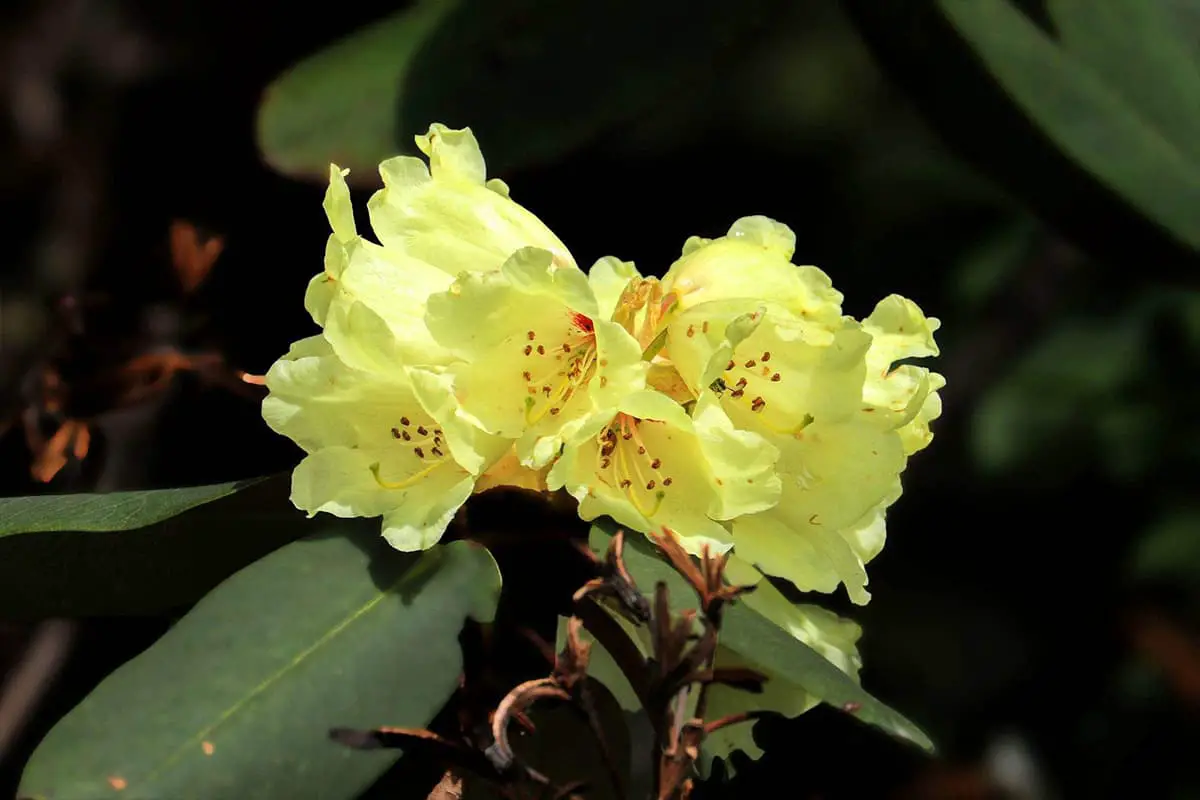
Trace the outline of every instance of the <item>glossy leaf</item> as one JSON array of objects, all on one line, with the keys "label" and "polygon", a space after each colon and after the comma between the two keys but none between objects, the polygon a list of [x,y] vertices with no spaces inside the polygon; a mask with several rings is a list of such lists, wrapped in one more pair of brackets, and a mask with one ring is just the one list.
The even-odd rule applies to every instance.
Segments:
[{"label": "glossy leaf", "polygon": [[96,616],[160,614],[189,605],[233,573],[287,543],[312,532],[319,523],[309,521],[289,503],[290,475],[279,475],[142,528],[120,531],[87,532],[61,530],[0,537],[0,605],[7,619],[32,619],[56,616]]},{"label": "glossy leaf", "polygon": [[135,529],[159,522],[206,503],[222,498],[258,483],[261,479],[248,480],[186,488],[94,494],[71,494],[0,498],[0,537],[23,533],[49,531],[83,531],[106,532]]},{"label": "glossy leaf", "polygon": [[476,545],[459,541],[419,554],[398,554],[379,538],[377,523],[328,522],[323,532],[285,547],[236,574],[206,597],[155,645],[110,676],[52,730],[36,750],[22,778],[20,796],[64,800],[117,796],[130,800],[173,797],[329,798],[353,798],[396,760],[399,751],[359,752],[341,746],[328,739],[329,727],[425,726],[456,688],[462,660],[457,637],[465,616],[491,620],[500,588],[500,575],[488,551]]},{"label": "glossy leaf", "polygon": [[[736,603],[727,610],[721,633],[722,642],[769,673],[783,677],[817,698],[895,736],[910,741],[927,750],[933,750],[932,742],[916,725],[866,692],[860,685],[814,650],[742,603]],[[669,564],[657,554],[647,540],[637,534],[627,538],[625,552],[626,566],[643,593],[650,592],[659,581],[665,581],[670,589],[672,610],[696,608],[696,597],[692,590]],[[596,553],[604,553],[612,536],[602,526],[592,526],[588,544]]]},{"label": "glossy leaf", "polygon": [[605,3],[564,3],[553,0],[427,0],[353,34],[288,70],[268,90],[259,114],[258,143],[270,165],[287,174],[324,179],[331,161],[351,169],[351,179],[374,181],[378,161],[400,152],[414,152],[412,137],[436,121],[455,127],[470,126],[479,138],[493,175],[557,156],[615,122],[632,117],[660,97],[708,68],[730,49],[748,43],[782,4],[781,0],[750,0],[735,6],[721,0],[695,0],[646,4],[637,0],[611,0]]}]

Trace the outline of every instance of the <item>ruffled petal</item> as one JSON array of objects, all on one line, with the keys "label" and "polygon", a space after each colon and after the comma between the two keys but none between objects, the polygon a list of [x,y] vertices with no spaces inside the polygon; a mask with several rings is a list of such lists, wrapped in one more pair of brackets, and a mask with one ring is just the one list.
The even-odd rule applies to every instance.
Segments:
[{"label": "ruffled petal", "polygon": [[611,319],[621,296],[631,281],[642,277],[632,262],[623,261],[612,256],[606,256],[595,262],[588,273],[588,280],[598,304],[598,315],[604,319]]},{"label": "ruffled petal", "polygon": [[790,260],[795,244],[794,234],[786,226],[764,217],[748,217],[736,221],[726,236],[715,240],[691,239],[684,249],[684,255],[671,266],[663,281],[665,291],[676,296],[679,310],[686,310],[701,303],[717,300],[743,299],[758,300],[769,298],[802,318],[825,324],[837,324],[840,319],[842,295],[834,289],[828,276],[819,269],[809,266],[796,267]]},{"label": "ruffled petal", "polygon": [[470,129],[455,131],[435,124],[425,137],[418,137],[418,144],[430,159],[432,173],[419,158],[399,157],[383,162],[379,168],[385,187],[367,202],[372,228],[384,246],[413,257],[455,276],[464,271],[496,271],[516,250],[530,245],[550,251],[559,264],[576,266],[567,248],[536,216],[510,199],[505,185],[484,181],[484,161]]}]

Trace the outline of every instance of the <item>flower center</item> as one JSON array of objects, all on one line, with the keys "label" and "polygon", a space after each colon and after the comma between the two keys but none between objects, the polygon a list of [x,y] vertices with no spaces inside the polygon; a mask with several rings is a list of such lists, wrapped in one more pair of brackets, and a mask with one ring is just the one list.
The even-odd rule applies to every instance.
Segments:
[{"label": "flower center", "polygon": [[622,491],[641,515],[649,520],[656,514],[673,482],[672,477],[663,471],[663,460],[648,449],[639,427],[644,423],[661,424],[653,421],[641,420],[619,412],[597,437],[596,474],[602,483]]},{"label": "flower center", "polygon": [[523,363],[522,379],[526,387],[525,408],[526,424],[532,426],[547,416],[557,416],[580,388],[586,385],[595,374],[597,366],[597,352],[593,321],[581,313],[572,313],[567,326],[556,334],[543,336],[533,329],[528,330],[522,347]]},{"label": "flower center", "polygon": [[391,427],[390,432],[393,439],[409,448],[414,462],[412,475],[395,482],[385,481],[380,474],[380,463],[373,464],[371,469],[377,483],[382,487],[388,489],[404,489],[415,484],[439,467],[447,458],[447,449],[442,428],[433,426],[432,422],[427,424],[415,423],[406,416],[401,416],[398,426]]},{"label": "flower center", "polygon": [[637,340],[644,351],[655,350],[644,357],[649,360],[665,340],[664,321],[678,298],[673,294],[665,295],[658,278],[632,278],[622,291],[615,308],[612,319]]}]

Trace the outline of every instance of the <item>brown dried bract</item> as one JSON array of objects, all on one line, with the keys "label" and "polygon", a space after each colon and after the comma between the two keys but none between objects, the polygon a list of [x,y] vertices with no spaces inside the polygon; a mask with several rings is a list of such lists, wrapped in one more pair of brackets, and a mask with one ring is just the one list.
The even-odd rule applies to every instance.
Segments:
[{"label": "brown dried bract", "polygon": [[664,527],[661,534],[650,533],[651,538],[674,567],[689,583],[697,593],[703,613],[718,629],[721,623],[724,607],[741,595],[753,591],[755,586],[736,586],[725,584],[724,570],[728,560],[728,554],[712,555],[708,544],[703,547],[699,566],[680,543],[676,534],[669,528]]},{"label": "brown dried bract", "polygon": [[648,602],[638,589],[635,581],[628,571],[623,559],[624,539],[624,531],[619,529],[612,539],[604,559],[597,558],[586,544],[580,544],[579,549],[600,571],[599,577],[587,582],[574,595],[574,602],[578,604],[591,595],[605,596],[615,599],[623,611],[635,621],[641,623],[649,622],[651,616]]}]

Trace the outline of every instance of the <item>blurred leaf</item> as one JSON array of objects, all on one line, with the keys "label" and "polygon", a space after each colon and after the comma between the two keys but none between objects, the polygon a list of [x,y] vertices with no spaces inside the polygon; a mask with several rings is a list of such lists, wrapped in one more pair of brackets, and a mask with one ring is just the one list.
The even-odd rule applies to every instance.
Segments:
[{"label": "blurred leaf", "polygon": [[[926,750],[933,751],[933,744],[917,726],[869,694],[850,676],[789,633],[752,610],[744,603],[735,603],[727,610],[721,633],[721,641],[768,673],[777,675],[803,689],[814,697],[892,735],[914,743]],[[696,599],[693,591],[667,562],[658,556],[651,545],[642,537],[636,534],[628,538],[624,553],[629,572],[643,592],[650,591],[660,581],[666,582],[670,590],[671,608],[676,611],[696,607]],[[594,552],[604,553],[612,536],[602,527],[592,526],[589,544]]]},{"label": "blurred leaf", "polygon": [[457,686],[462,659],[457,637],[465,615],[490,622],[500,590],[500,576],[488,551],[468,542],[454,542],[420,554],[399,554],[380,539],[375,523],[330,522],[322,533],[290,545],[239,572],[205,598],[156,644],[113,674],[51,730],[35,752],[21,781],[21,796],[67,800],[107,797],[116,789],[129,800],[182,797],[353,798],[396,760],[399,751],[357,752],[330,741],[327,730],[336,726],[371,728],[388,725],[425,727]]},{"label": "blurred leaf", "polygon": [[982,241],[959,262],[951,274],[953,297],[961,307],[958,312],[966,314],[978,312],[986,303],[1001,292],[1023,262],[1028,258],[1036,238],[1041,232],[1040,226],[1032,219],[1021,216]]},{"label": "blurred leaf", "polygon": [[[1135,280],[1142,282],[1159,276],[1183,283],[1196,280],[1200,221],[1191,211],[1200,192],[1200,173],[1194,140],[1179,143],[1185,125],[1173,116],[1170,132],[1158,127],[1163,101],[1140,101],[1129,101],[1123,87],[1113,86],[1081,56],[1046,33],[1007,0],[906,0],[885,4],[872,0],[844,0],[842,5],[888,79],[900,85],[943,140],[959,156],[1101,263],[1139,263]],[[1149,53],[1137,68],[1143,75],[1180,60]],[[1143,86],[1140,93],[1178,91],[1193,79],[1175,77],[1170,90]],[[1117,6],[1162,4],[1169,0],[1117,0]],[[1157,41],[1140,42],[1126,47],[1158,47]],[[1130,38],[1145,26],[1130,24]],[[1132,13],[1139,15],[1161,13],[1140,8]],[[1118,59],[1105,72],[1124,68]],[[1023,7],[1046,5],[1036,0]],[[1178,116],[1193,117],[1194,109]]]},{"label": "blurred leaf", "polygon": [[1049,10],[1063,37],[1059,44],[1007,0],[938,0],[943,12],[970,43],[1015,102],[1069,155],[1149,217],[1195,249],[1200,249],[1200,168],[1197,156],[1200,151],[1200,76],[1157,0],[1115,0],[1101,4],[1079,0],[1056,0]]},{"label": "blurred leaf", "polygon": [[424,0],[342,39],[326,49],[293,66],[267,88],[257,118],[257,138],[264,157],[273,168],[287,175],[327,178],[329,162],[350,168],[352,180],[374,180],[379,161],[398,152],[411,150],[411,142],[401,142],[397,124],[396,98],[402,94],[405,77],[417,52],[435,28],[458,4],[460,0]]},{"label": "blurred leaf", "polygon": [[[1144,370],[1148,331],[1143,307],[1132,308],[1117,320],[1073,320],[1064,322],[1034,345],[993,388],[974,413],[970,440],[977,463],[989,471],[1007,470],[1036,459],[1045,465],[1059,457],[1100,457],[1116,473],[1128,465],[1144,464],[1153,453],[1152,427],[1159,421],[1152,409],[1139,405],[1132,391]],[[1092,449],[1070,446],[1081,442]]]},{"label": "blurred leaf", "polygon": [[1166,303],[1173,306],[1181,327],[1185,334],[1187,345],[1195,351],[1200,352],[1200,292],[1176,290],[1170,292]]},{"label": "blurred leaf", "polygon": [[1177,581],[1188,586],[1200,586],[1200,508],[1176,508],[1162,518],[1139,538],[1131,560],[1130,571],[1136,579],[1153,581],[1160,580]]},{"label": "blurred leaf", "polygon": [[62,531],[0,537],[0,605],[7,619],[60,617],[158,614],[193,603],[231,574],[279,547],[311,532],[316,522],[310,522],[289,503],[290,475],[281,475],[260,481],[245,489],[144,527],[119,533]]},{"label": "blurred leaf", "polygon": [[[1161,0],[1162,5],[1168,16],[1171,24],[1176,30],[1176,34],[1200,31],[1200,4],[1194,0]],[[1184,35],[1180,37],[1188,48],[1193,58],[1200,64],[1200,38],[1195,35]]]},{"label": "blurred leaf", "polygon": [[660,97],[712,66],[715,58],[748,41],[783,0],[750,0],[736,7],[720,0],[679,0],[649,4],[634,0],[611,0],[605,3],[564,3],[553,0],[426,0],[351,35],[293,67],[271,84],[259,113],[258,141],[267,161],[277,170],[295,176],[325,179],[330,161],[351,169],[351,178],[372,182],[380,160],[413,149],[412,137],[436,121],[455,127],[470,126],[480,139],[491,172],[499,173],[558,156],[613,123],[632,117]]},{"label": "blurred leaf", "polygon": [[70,531],[112,532],[140,528],[169,518],[195,507],[232,494],[264,480],[260,478],[249,480],[187,488],[95,494],[71,494],[0,498],[0,537],[29,532]]},{"label": "blurred leaf", "polygon": [[1108,89],[1135,110],[1148,124],[1181,150],[1194,166],[1200,158],[1200,62],[1191,49],[1198,28],[1187,28],[1173,19],[1168,0],[1106,0],[1102,4],[1090,0],[1048,0],[1049,11],[1063,47],[1107,85]]}]

